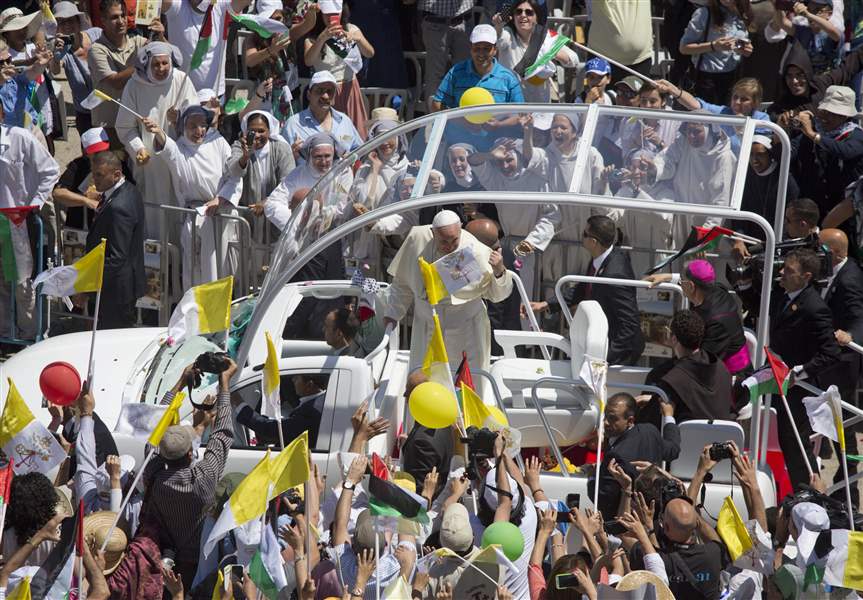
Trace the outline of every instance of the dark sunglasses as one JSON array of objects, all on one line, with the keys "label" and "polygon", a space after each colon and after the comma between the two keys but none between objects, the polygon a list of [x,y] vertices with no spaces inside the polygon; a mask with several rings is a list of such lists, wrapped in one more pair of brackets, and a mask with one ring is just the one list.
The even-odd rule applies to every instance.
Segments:
[{"label": "dark sunglasses", "polygon": [[528,8],[526,9],[515,9],[514,14],[518,16],[518,15],[533,16],[535,15],[535,11],[532,9]]}]

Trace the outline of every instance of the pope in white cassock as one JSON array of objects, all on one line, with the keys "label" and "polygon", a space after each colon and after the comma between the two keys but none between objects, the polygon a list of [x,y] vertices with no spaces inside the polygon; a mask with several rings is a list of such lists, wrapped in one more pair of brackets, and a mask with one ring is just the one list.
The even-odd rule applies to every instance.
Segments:
[{"label": "pope in white cassock", "polygon": [[406,315],[412,303],[414,307],[410,355],[410,371],[421,367],[433,329],[432,307],[429,303],[418,260],[421,256],[430,264],[457,250],[468,248],[472,251],[481,274],[479,279],[450,294],[436,305],[451,368],[457,368],[464,350],[472,367],[488,370],[490,365],[491,328],[483,298],[492,302],[499,302],[509,297],[513,285],[510,273],[506,270],[499,250],[493,251],[462,228],[458,214],[448,210],[437,212],[431,226],[413,226],[387,271],[393,278],[389,291],[389,301],[384,316],[384,323],[393,326]]}]

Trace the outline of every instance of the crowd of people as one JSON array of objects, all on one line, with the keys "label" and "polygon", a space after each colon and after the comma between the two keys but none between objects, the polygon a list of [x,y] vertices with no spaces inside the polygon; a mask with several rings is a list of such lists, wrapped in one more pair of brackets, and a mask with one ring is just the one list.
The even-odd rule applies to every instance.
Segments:
[{"label": "crowd of people", "polygon": [[[69,230],[86,231],[85,252],[107,242],[99,328],[123,328],[149,322],[137,309],[147,289],[145,240],[174,240],[181,250],[175,269],[183,290],[246,269],[268,270],[267,257],[243,262],[241,220],[247,220],[254,242],[311,239],[362,214],[415,196],[454,192],[564,192],[745,210],[775,224],[778,197],[786,196],[780,262],[768,315],[758,314],[764,231],[750,220],[568,205],[453,203],[391,214],[355,231],[304,267],[298,278],[389,281],[383,323],[393,325],[412,315],[410,369],[405,398],[424,380],[423,358],[438,321],[454,369],[462,358],[485,371],[501,350],[490,331],[523,329],[533,311],[545,330],[566,330],[559,314],[595,300],[608,318],[608,363],[642,365],[649,341],[670,347],[672,358],[653,366],[645,381],[663,393],[614,394],[603,409],[605,440],[598,469],[590,467],[597,438],[565,453],[600,489],[595,510],[546,496],[539,474],[553,466],[527,454],[523,471],[497,435],[492,453],[472,469],[456,460],[467,452],[458,431],[414,426],[385,460],[388,477],[424,501],[429,521],[386,528],[370,513],[367,444],[391,425],[357,410],[340,482],[313,481],[280,497],[272,521],[288,583],[278,597],[594,599],[623,597],[744,598],[863,597],[862,587],[831,585],[829,535],[849,528],[843,488],[831,496],[821,479],[802,387],[789,387],[787,411],[774,399],[788,495],[778,508],[761,494],[756,467],[734,442],[724,446],[746,502],[751,551],[737,553],[703,509],[703,488],[720,459],[706,446],[690,483],[659,468],[681,454],[679,424],[693,419],[745,421],[753,415],[745,380],[755,372],[743,327],[770,317],[769,348],[789,366],[792,380],[837,387],[843,399],[856,405],[861,356],[851,344],[863,341],[863,130],[860,126],[863,12],[842,0],[664,0],[592,0],[585,25],[568,32],[592,53],[575,52],[549,18],[570,16],[549,2],[450,0],[323,2],[280,0],[163,0],[147,23],[133,0],[21,2],[0,11],[0,338],[6,351],[44,335],[33,279],[50,264],[73,261],[57,251]],[[192,427],[169,427],[135,491],[131,457],[122,458],[86,387],[71,409],[53,407],[50,428],[73,453],[53,481],[38,471],[13,478],[3,538],[0,598],[37,573],[66,541],[64,516],[84,510],[86,598],[240,598],[266,594],[242,557],[261,543],[236,530],[207,558],[201,550],[208,531],[243,476],[223,473],[236,421],[272,443],[308,432],[313,446],[327,379],[299,376],[292,381],[300,405],[279,424],[229,394],[233,362],[210,409],[196,409]],[[362,92],[366,86],[409,88],[404,50],[425,49],[421,98],[428,113],[459,107],[479,87],[496,107],[489,115],[448,121],[431,169],[420,169],[431,136],[425,126],[396,135],[406,98],[373,108]],[[634,288],[586,282],[554,294],[554,282],[568,274],[679,283],[690,309],[676,310],[660,340],[645,327]],[[329,307],[290,320],[283,337],[323,339],[337,355],[366,356],[356,307]],[[479,277],[435,308],[416,258],[432,262],[466,247],[478,262]],[[63,130],[56,80],[66,80],[81,152],[64,166],[53,159]],[[724,231],[717,255],[652,267],[712,226]],[[482,538],[497,523],[512,523],[524,540],[520,552],[489,556]],[[650,109],[650,116],[585,118],[591,104]],[[847,428],[847,473],[857,473],[857,436]],[[740,122],[710,123],[712,114],[758,119],[752,136]],[[71,298],[72,313],[87,314],[94,300],[84,295]],[[253,82],[247,97],[228,81],[242,72]],[[506,112],[506,103],[543,103],[535,112]],[[577,98],[562,70],[584,73]],[[348,163],[339,161],[371,140],[374,148]],[[169,405],[195,367],[191,366],[162,403]],[[187,209],[179,219],[166,218],[165,205]],[[786,150],[791,164],[787,183],[780,165]],[[513,283],[516,275],[525,286],[527,303]],[[657,47],[670,64],[653,64]],[[652,18],[664,17],[657,41]]]}]

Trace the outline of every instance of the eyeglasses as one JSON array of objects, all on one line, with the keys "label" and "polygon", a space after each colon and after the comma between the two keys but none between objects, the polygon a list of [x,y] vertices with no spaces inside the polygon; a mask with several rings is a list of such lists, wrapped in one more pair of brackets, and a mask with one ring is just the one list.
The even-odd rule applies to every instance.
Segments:
[{"label": "eyeglasses", "polygon": [[799,81],[804,82],[807,80],[807,76],[803,73],[793,73],[789,71],[785,75],[785,79],[789,81]]},{"label": "eyeglasses", "polygon": [[528,16],[534,16],[536,12],[532,9],[528,8],[526,9],[515,9],[514,14],[517,16],[521,15]]}]

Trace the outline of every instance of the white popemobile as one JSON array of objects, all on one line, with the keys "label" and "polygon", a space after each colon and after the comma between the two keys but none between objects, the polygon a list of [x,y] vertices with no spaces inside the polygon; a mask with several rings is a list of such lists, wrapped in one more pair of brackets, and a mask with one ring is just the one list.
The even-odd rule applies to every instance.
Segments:
[{"label": "white popemobile", "polygon": [[[746,118],[621,108],[596,105],[514,105],[459,109],[428,115],[399,127],[390,134],[412,136],[411,151],[422,161],[412,197],[345,221],[314,192],[376,148],[370,142],[335,166],[296,209],[279,242],[265,282],[256,294],[235,301],[232,312],[231,346],[240,367],[232,382],[232,392],[256,410],[260,409],[262,368],[266,356],[265,331],[270,333],[282,351],[279,362],[283,396],[294,374],[322,374],[329,377],[322,420],[313,458],[332,482],[339,480],[337,452],[347,448],[352,432],[350,417],[363,401],[370,400],[371,415],[389,418],[391,430],[371,441],[369,450],[388,455],[395,446],[399,430],[408,431],[413,424],[403,395],[409,361],[407,351],[399,349],[399,329],[385,332],[379,323],[373,323],[365,343],[371,351],[364,359],[335,354],[325,342],[284,339],[282,334],[303,299],[314,305],[361,294],[350,281],[292,281],[301,268],[323,250],[382,217],[428,206],[458,203],[547,204],[602,207],[606,211],[660,212],[705,220],[709,217],[744,219],[758,224],[764,231],[768,273],[776,236],[781,236],[784,197],[778,197],[776,231],[760,216],[738,211],[755,122]],[[444,159],[444,142],[469,141],[476,146],[489,145],[488,132],[463,120],[465,114],[490,116],[504,112],[573,113],[584,123],[571,190],[579,190],[582,174],[588,173],[588,156],[594,131],[603,120],[657,118],[701,123],[731,125],[743,132],[730,206],[672,203],[570,193],[483,191],[421,196],[431,170]],[[520,431],[522,448],[550,448],[555,455],[591,434],[599,424],[598,400],[580,375],[585,356],[605,359],[608,323],[597,302],[582,302],[570,320],[569,337],[537,331],[494,331],[505,355],[493,360],[490,373],[474,372],[474,377],[484,381],[485,402],[501,406],[511,425]],[[221,349],[221,336],[193,337],[171,347],[165,345],[166,328],[142,328],[98,332],[95,354],[96,371],[94,389],[98,414],[114,432],[120,452],[134,455],[140,466],[144,451],[144,441],[131,425],[139,405],[155,405],[178,379],[183,368],[204,351]],[[51,420],[42,403],[37,379],[45,364],[59,360],[70,362],[83,374],[87,371],[90,333],[77,333],[50,338],[25,349],[1,365],[0,396],[5,398],[11,376],[38,419]],[[695,422],[681,425],[681,456],[667,467],[671,473],[686,481],[690,479],[704,444],[732,439],[743,449],[745,432],[737,422]],[[569,493],[580,493],[582,507],[589,506],[593,495],[583,474],[543,472],[541,486],[550,498],[563,500]],[[767,436],[761,419],[752,419],[750,453],[759,460],[758,482],[768,506],[776,503],[775,482],[764,459]],[[249,445],[250,435],[238,424],[225,471],[248,472],[266,449]],[[608,396],[618,391],[658,390],[642,384],[648,368],[609,366]],[[706,513],[716,515],[733,482],[727,460],[706,486]],[[761,364],[768,319],[762,319],[750,345],[753,363]],[[788,139],[783,131],[770,123],[757,123],[775,132],[785,148],[781,165],[781,185],[788,174]],[[542,359],[516,358],[516,346],[541,347]],[[387,286],[382,282],[376,296],[378,320],[387,299]],[[746,509],[739,488],[731,495],[745,519]],[[770,291],[768,280],[762,290],[762,314],[766,314]],[[556,285],[559,297],[567,280],[590,281],[589,277],[569,277]],[[206,384],[192,393],[199,402],[208,389]],[[188,398],[180,415],[191,412]],[[680,291],[675,285],[664,284],[672,293]],[[645,288],[645,282],[623,282]]]}]

